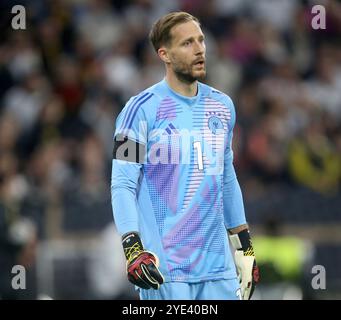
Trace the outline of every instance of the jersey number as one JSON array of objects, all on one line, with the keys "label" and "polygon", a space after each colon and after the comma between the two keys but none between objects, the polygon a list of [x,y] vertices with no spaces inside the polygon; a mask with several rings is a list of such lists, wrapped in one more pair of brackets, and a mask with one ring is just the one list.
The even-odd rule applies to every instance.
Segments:
[{"label": "jersey number", "polygon": [[194,143],[193,141],[193,146],[196,150],[197,149],[198,168],[198,170],[202,170],[204,169],[203,166],[203,157],[201,145],[200,141],[195,141]]}]

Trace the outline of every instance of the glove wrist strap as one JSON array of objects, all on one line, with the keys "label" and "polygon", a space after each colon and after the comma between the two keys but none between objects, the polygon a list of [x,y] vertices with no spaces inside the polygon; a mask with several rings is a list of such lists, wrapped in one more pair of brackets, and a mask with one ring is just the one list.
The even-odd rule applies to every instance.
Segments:
[{"label": "glove wrist strap", "polygon": [[141,239],[138,233],[136,232],[130,232],[122,236],[122,244],[125,256],[128,262],[130,262],[144,250]]},{"label": "glove wrist strap", "polygon": [[232,244],[235,249],[237,250],[241,250],[243,251],[245,256],[254,256],[254,252],[250,236],[249,231],[248,229],[245,229],[236,234],[233,234],[229,236]]}]

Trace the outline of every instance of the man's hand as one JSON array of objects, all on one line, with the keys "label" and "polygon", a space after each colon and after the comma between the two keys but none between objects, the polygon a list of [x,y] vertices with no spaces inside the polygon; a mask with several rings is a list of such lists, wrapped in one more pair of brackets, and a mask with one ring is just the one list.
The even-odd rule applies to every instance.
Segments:
[{"label": "man's hand", "polygon": [[236,250],[235,255],[235,259],[237,268],[239,275],[241,291],[241,296],[243,300],[249,300],[251,297],[255,288],[255,287],[259,280],[259,270],[255,260],[255,256],[245,256],[243,250]]},{"label": "man's hand", "polygon": [[164,282],[164,278],[158,268],[159,264],[159,261],[157,256],[151,252],[144,250],[142,244],[141,240],[139,236],[136,232],[132,232],[127,234],[122,237],[122,243],[127,261],[126,269],[127,273],[128,280],[137,286],[144,289],[148,289],[152,288],[156,290],[160,288],[158,287]]},{"label": "man's hand", "polygon": [[254,252],[248,230],[244,229],[238,233],[230,235],[230,239],[233,246],[236,249],[235,254],[235,261],[239,277],[241,290],[241,294],[242,300],[249,300],[252,295],[256,285],[259,281],[259,269],[256,263]]}]

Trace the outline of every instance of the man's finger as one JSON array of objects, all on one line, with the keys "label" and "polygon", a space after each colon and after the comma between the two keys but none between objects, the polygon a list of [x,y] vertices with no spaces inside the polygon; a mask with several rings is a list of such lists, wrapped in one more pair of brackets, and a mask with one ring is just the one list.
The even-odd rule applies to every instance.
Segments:
[{"label": "man's finger", "polygon": [[151,263],[147,265],[148,273],[149,271],[150,276],[154,279],[160,284],[162,284],[164,281],[164,279],[162,275],[159,270],[154,263],[155,262],[151,262]]}]

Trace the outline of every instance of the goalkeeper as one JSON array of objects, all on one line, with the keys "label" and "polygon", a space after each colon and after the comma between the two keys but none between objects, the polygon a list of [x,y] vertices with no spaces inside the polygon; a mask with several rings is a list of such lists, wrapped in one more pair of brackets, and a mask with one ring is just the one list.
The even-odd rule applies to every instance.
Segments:
[{"label": "goalkeeper", "polygon": [[[232,136],[236,118],[233,102],[227,95],[201,82],[206,73],[205,40],[198,19],[185,12],[174,12],[160,18],[151,29],[150,38],[156,52],[165,65],[166,73],[163,80],[130,99],[117,118],[114,139],[111,188],[112,204],[115,222],[122,239],[122,243],[127,262],[127,278],[138,288],[141,299],[171,299],[186,300],[229,299],[250,299],[259,277],[257,266],[245,216],[242,195],[233,165]],[[230,247],[229,238],[235,252],[233,257]]]}]

